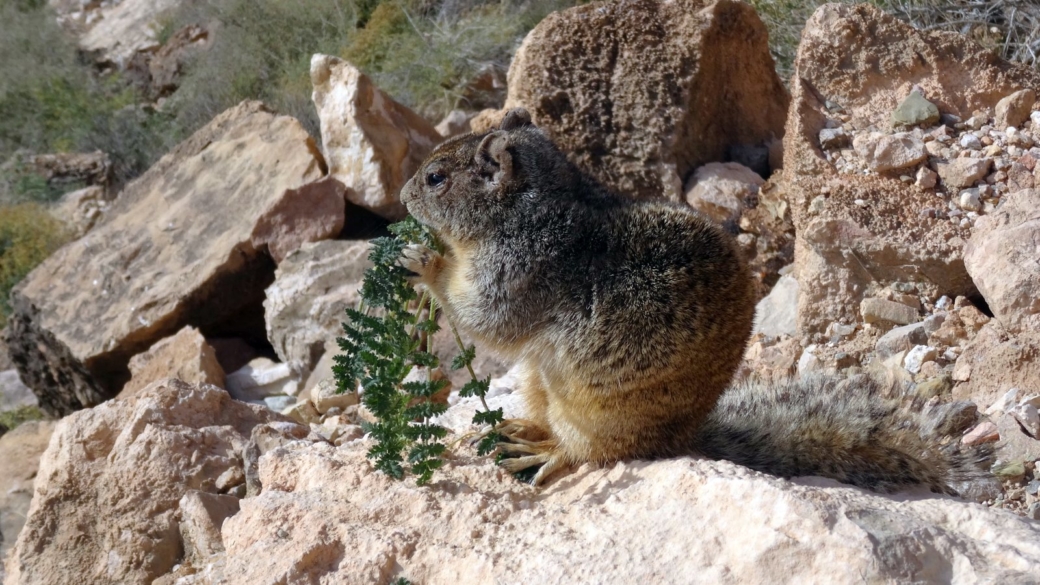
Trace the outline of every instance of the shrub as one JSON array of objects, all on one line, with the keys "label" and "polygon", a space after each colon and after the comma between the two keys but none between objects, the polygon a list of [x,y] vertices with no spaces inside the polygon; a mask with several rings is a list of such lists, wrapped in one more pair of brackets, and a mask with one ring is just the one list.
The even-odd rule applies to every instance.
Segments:
[{"label": "shrub", "polygon": [[0,435],[4,432],[13,430],[20,425],[25,422],[36,420],[42,420],[44,417],[44,413],[34,406],[22,406],[12,410],[0,412]]},{"label": "shrub", "polygon": [[28,273],[68,240],[69,236],[64,224],[50,215],[43,206],[33,203],[25,203],[14,206],[0,207],[0,328],[4,327],[11,310],[10,301],[10,292]]}]

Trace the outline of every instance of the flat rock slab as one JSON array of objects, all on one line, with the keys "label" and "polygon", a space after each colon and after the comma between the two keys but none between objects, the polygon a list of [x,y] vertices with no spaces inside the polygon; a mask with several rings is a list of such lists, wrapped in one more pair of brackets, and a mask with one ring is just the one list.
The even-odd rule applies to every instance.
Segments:
[{"label": "flat rock slab", "polygon": [[520,483],[486,459],[463,452],[453,456],[428,488],[417,488],[412,481],[397,482],[373,471],[364,454],[370,443],[360,440],[341,446],[296,443],[270,451],[260,459],[261,495],[241,501],[241,510],[223,526],[224,555],[213,557],[194,583],[388,583],[402,576],[416,583],[699,583],[1027,582],[1040,571],[1040,525],[1011,514],[944,497],[925,495],[883,497],[822,479],[780,480],[730,463],[684,458],[654,462],[619,463],[599,470],[586,466],[540,490]]},{"label": "flat rock slab", "polygon": [[[41,408],[57,416],[99,403],[118,392],[129,376],[128,359],[189,324],[199,328],[207,336],[225,322],[231,329],[249,321],[235,315],[253,305],[259,315],[263,291],[273,278],[274,264],[263,245],[254,242],[256,224],[280,204],[287,197],[301,196],[298,188],[323,176],[325,165],[314,141],[294,118],[272,114],[258,102],[245,102],[223,113],[170,152],[120,194],[104,223],[82,238],[62,248],[30,274],[12,296],[14,310],[8,330],[9,351],[25,383],[39,395]],[[230,337],[243,331],[225,331]],[[264,335],[261,323],[257,335]]]}]

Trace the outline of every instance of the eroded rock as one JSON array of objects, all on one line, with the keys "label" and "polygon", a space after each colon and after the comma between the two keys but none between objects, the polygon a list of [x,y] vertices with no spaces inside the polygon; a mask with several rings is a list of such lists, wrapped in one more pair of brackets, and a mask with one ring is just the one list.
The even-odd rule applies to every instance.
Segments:
[{"label": "eroded rock", "polygon": [[443,139],[430,123],[377,88],[369,78],[350,64],[335,57],[317,54],[312,57],[310,74],[314,89],[313,98],[320,119],[323,149],[329,168],[329,175],[348,187],[347,196],[351,202],[388,218],[401,220],[407,213],[397,197],[401,187],[412,176],[431,149]]},{"label": "eroded rock", "polygon": [[217,360],[215,351],[195,328],[186,327],[175,335],[157,342],[148,351],[133,357],[129,363],[131,379],[119,394],[119,398],[127,398],[155,382],[169,378],[176,378],[190,384],[207,384],[223,388],[225,384],[225,373]]},{"label": "eroded rock", "polygon": [[259,102],[245,102],[223,113],[170,152],[124,190],[111,207],[106,221],[79,240],[63,247],[29,275],[12,295],[13,312],[8,330],[10,353],[25,383],[39,395],[41,407],[55,415],[98,404],[119,391],[129,377],[128,359],[190,324],[210,337],[265,337],[260,315],[263,290],[273,278],[274,266],[270,257],[252,243],[256,222],[305,185],[323,176],[324,163],[308,133],[295,119],[270,113]]},{"label": "eroded rock", "polygon": [[179,500],[192,489],[216,494],[216,480],[229,468],[240,467],[253,426],[283,418],[264,408],[235,402],[224,390],[206,385],[193,386],[177,380],[159,381],[128,400],[117,400],[62,418],[40,463],[34,494],[26,522],[7,565],[8,583],[33,584],[76,583],[148,583],[171,570],[179,560],[183,544],[178,528]]},{"label": "eroded rock", "polygon": [[[681,200],[683,183],[697,166],[725,159],[732,149],[745,145],[761,146],[782,135],[788,99],[768,51],[766,29],[750,5],[729,0],[680,2],[653,0],[624,0],[619,2],[584,5],[550,14],[528,34],[513,60],[509,72],[506,108],[526,107],[534,120],[577,165],[614,190],[640,198],[657,197]],[[487,125],[481,120],[473,120],[475,130]]]}]

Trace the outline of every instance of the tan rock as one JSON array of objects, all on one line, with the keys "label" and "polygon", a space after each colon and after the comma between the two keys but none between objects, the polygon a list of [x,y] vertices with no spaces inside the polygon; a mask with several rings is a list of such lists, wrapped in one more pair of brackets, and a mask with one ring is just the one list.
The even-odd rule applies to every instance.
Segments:
[{"label": "tan rock", "polygon": [[281,264],[287,255],[300,248],[303,244],[335,238],[343,228],[345,219],[345,186],[333,177],[326,177],[291,191],[257,221],[251,236],[251,244],[260,250],[265,246],[276,263]]},{"label": "tan rock", "polygon": [[326,343],[343,334],[342,324],[346,319],[346,308],[357,308],[360,298],[359,292],[365,270],[372,266],[368,259],[370,244],[364,241],[325,241],[305,245],[282,261],[275,273],[274,282],[266,289],[264,305],[267,336],[280,359],[296,371],[304,373],[310,372],[324,351]]},{"label": "tan rock", "polygon": [[871,169],[878,172],[884,172],[913,167],[927,158],[924,142],[916,136],[910,133],[883,134],[877,133],[860,134],[853,140],[854,147],[858,154],[864,158]]},{"label": "tan rock", "polygon": [[962,444],[970,446],[999,441],[1000,437],[997,427],[993,422],[985,421],[978,425],[965,435],[961,439]]},{"label": "tan rock", "polygon": [[1009,126],[1020,127],[1022,123],[1029,119],[1036,99],[1036,95],[1033,89],[1023,89],[1010,94],[996,103],[995,110],[994,125],[1000,130],[1006,130]]},{"label": "tan rock", "polygon": [[981,180],[989,173],[992,166],[992,159],[982,159],[970,158],[957,158],[947,163],[940,163],[936,165],[938,174],[944,184],[950,189],[959,189],[971,187]]},{"label": "tan rock", "polygon": [[111,172],[112,164],[110,157],[100,150],[88,153],[66,153],[44,154],[30,156],[26,162],[31,170],[49,183],[55,184],[84,183],[91,185],[103,185],[107,184]]},{"label": "tan rock", "polygon": [[[745,3],[727,0],[679,2],[655,0],[629,0],[622,2],[584,5],[550,14],[527,35],[509,67],[507,108],[525,106],[534,120],[577,165],[613,189],[639,198],[660,197],[681,201],[683,182],[694,169],[708,162],[724,160],[729,149],[745,145],[763,146],[772,138],[782,137],[787,95],[768,52],[767,31],[753,9]],[[474,130],[484,127],[484,120],[474,120]]]},{"label": "tan rock", "polygon": [[[514,481],[491,461],[464,451],[449,460],[429,488],[375,474],[365,456],[368,440],[341,445],[295,443],[266,453],[259,464],[264,490],[258,497],[242,500],[241,511],[223,524],[226,553],[219,573],[228,584],[293,580],[303,566],[309,567],[308,579],[342,583],[390,582],[401,576],[421,583],[616,583],[651,582],[830,583],[901,582],[910,578],[924,582],[986,579],[995,582],[1027,582],[1040,567],[1036,524],[1011,514],[943,497],[884,497],[812,477],[786,481],[727,463],[687,457],[655,462],[638,461],[583,468],[540,491]],[[519,529],[550,517],[555,528],[537,531]],[[217,576],[209,567],[199,575],[203,580]],[[719,538],[703,538],[706,526]]]},{"label": "tan rock", "polygon": [[367,76],[348,63],[332,56],[316,54],[311,59],[311,81],[314,88],[313,97],[321,125],[323,148],[330,175],[348,187],[347,197],[353,203],[391,219],[402,219],[406,213],[398,198],[401,187],[412,176],[428,153],[443,138],[433,126],[377,88]]},{"label": "tan rock", "polygon": [[184,328],[175,335],[157,342],[148,351],[133,357],[128,364],[132,378],[119,394],[118,398],[127,399],[155,382],[169,378],[176,378],[191,384],[208,384],[223,388],[225,384],[225,373],[217,361],[215,351],[195,328],[189,326]]},{"label": "tan rock", "polygon": [[[953,34],[919,31],[869,5],[826,4],[817,9],[804,28],[795,67],[792,100],[785,136],[784,184],[796,229],[795,261],[800,283],[799,330],[803,333],[823,332],[830,322],[857,322],[859,302],[894,282],[911,282],[929,294],[971,294],[974,287],[963,265],[962,248],[969,229],[940,218],[921,216],[920,210],[937,206],[935,195],[891,176],[868,176],[839,173],[818,148],[819,133],[835,115],[825,106],[828,101],[838,105],[857,128],[888,127],[891,113],[917,84],[941,112],[967,119],[975,110],[992,108],[1000,98],[1022,87],[1040,87],[1040,73],[994,60],[991,53],[968,38]],[[813,214],[810,203],[824,193],[827,204]]]},{"label": "tan rock", "polygon": [[[1040,387],[1040,332],[1033,331],[1010,335],[995,321],[982,327],[972,340],[964,346],[963,352],[957,360],[953,376],[961,383],[955,386],[953,394],[955,399],[972,401],[981,405],[988,405],[993,403],[1010,388],[1035,389]],[[958,379],[958,369],[962,375],[962,379]]]},{"label": "tan rock", "polygon": [[452,110],[434,127],[442,137],[448,138],[467,133],[471,131],[471,120],[476,114],[467,112],[460,110]]},{"label": "tan rock", "polygon": [[965,266],[995,316],[1009,332],[1040,331],[1040,264],[1036,263],[1040,255],[1040,190],[1027,190],[1006,195],[1000,207],[991,214],[979,218],[972,237],[965,248]]},{"label": "tan rock", "polygon": [[218,330],[227,336],[264,337],[259,320],[244,317],[260,312],[262,288],[271,279],[274,267],[270,258],[251,244],[256,222],[299,188],[321,177],[324,164],[306,130],[295,119],[270,113],[259,102],[245,102],[223,113],[161,159],[150,170],[126,187],[112,206],[107,220],[80,239],[63,247],[27,277],[11,297],[14,309],[8,330],[9,348],[19,365],[23,381],[41,396],[41,407],[52,413],[66,413],[99,403],[118,392],[129,378],[128,359],[190,323],[204,330]]},{"label": "tan rock", "polygon": [[158,48],[157,34],[161,27],[160,20],[164,14],[183,3],[184,0],[121,0],[120,2],[100,3],[91,23],[78,41],[80,48],[87,53],[97,53],[99,60],[123,67],[136,52]]},{"label": "tan rock", "polygon": [[0,565],[14,546],[24,524],[34,493],[33,483],[37,474],[41,457],[47,447],[57,421],[26,421],[13,430],[0,436]]},{"label": "tan rock", "polygon": [[344,408],[358,404],[358,393],[352,389],[347,388],[347,391],[339,392],[336,384],[333,378],[325,378],[310,388],[309,398],[319,414],[324,414],[333,408]]},{"label": "tan rock", "polygon": [[67,224],[76,236],[80,237],[94,227],[102,217],[109,205],[104,187],[94,185],[65,194],[57,204],[50,210],[53,215]]},{"label": "tan rock", "polygon": [[862,301],[860,305],[860,312],[864,321],[868,323],[893,323],[899,325],[906,325],[917,322],[919,318],[917,310],[904,304],[877,298],[869,298]]},{"label": "tan rock", "polygon": [[179,530],[184,549],[185,561],[201,567],[209,557],[224,551],[220,530],[224,521],[239,511],[239,498],[196,490],[188,490],[179,501]]},{"label": "tan rock", "polygon": [[707,164],[697,168],[685,187],[685,200],[693,208],[718,223],[735,222],[739,220],[748,198],[755,196],[765,182],[757,173],[738,163],[716,163]]},{"label": "tan rock", "polygon": [[7,583],[32,584],[81,583],[148,583],[171,570],[181,559],[182,542],[178,529],[179,500],[191,489],[213,493],[215,480],[230,467],[240,466],[253,426],[282,418],[266,409],[236,402],[221,389],[206,385],[194,386],[173,379],[155,383],[129,400],[111,401],[91,409],[80,411],[61,420],[41,461],[28,517],[7,565]]}]

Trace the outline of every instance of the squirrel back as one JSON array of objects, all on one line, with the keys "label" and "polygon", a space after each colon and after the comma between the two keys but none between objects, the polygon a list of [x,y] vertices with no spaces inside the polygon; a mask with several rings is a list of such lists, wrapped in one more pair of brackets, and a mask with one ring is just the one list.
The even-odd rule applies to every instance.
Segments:
[{"label": "squirrel back", "polygon": [[[932,453],[926,438],[910,441],[912,423],[900,417],[903,411],[882,403],[880,394],[829,383],[806,384],[754,394],[747,385],[729,389],[751,332],[755,301],[750,277],[732,237],[687,206],[660,201],[635,201],[606,189],[569,162],[522,110],[511,110],[495,132],[457,137],[438,146],[402,191],[402,202],[445,244],[443,254],[412,245],[401,261],[437,299],[449,318],[483,347],[519,363],[528,419],[507,421],[500,430],[511,441],[501,445],[511,472],[536,467],[535,484],[566,464],[673,456],[699,452],[779,475],[814,473],[879,490],[911,483],[925,483],[944,492],[955,489],[944,482],[957,465]],[[875,449],[877,439],[893,442]],[[877,429],[892,424],[892,432]]]}]

